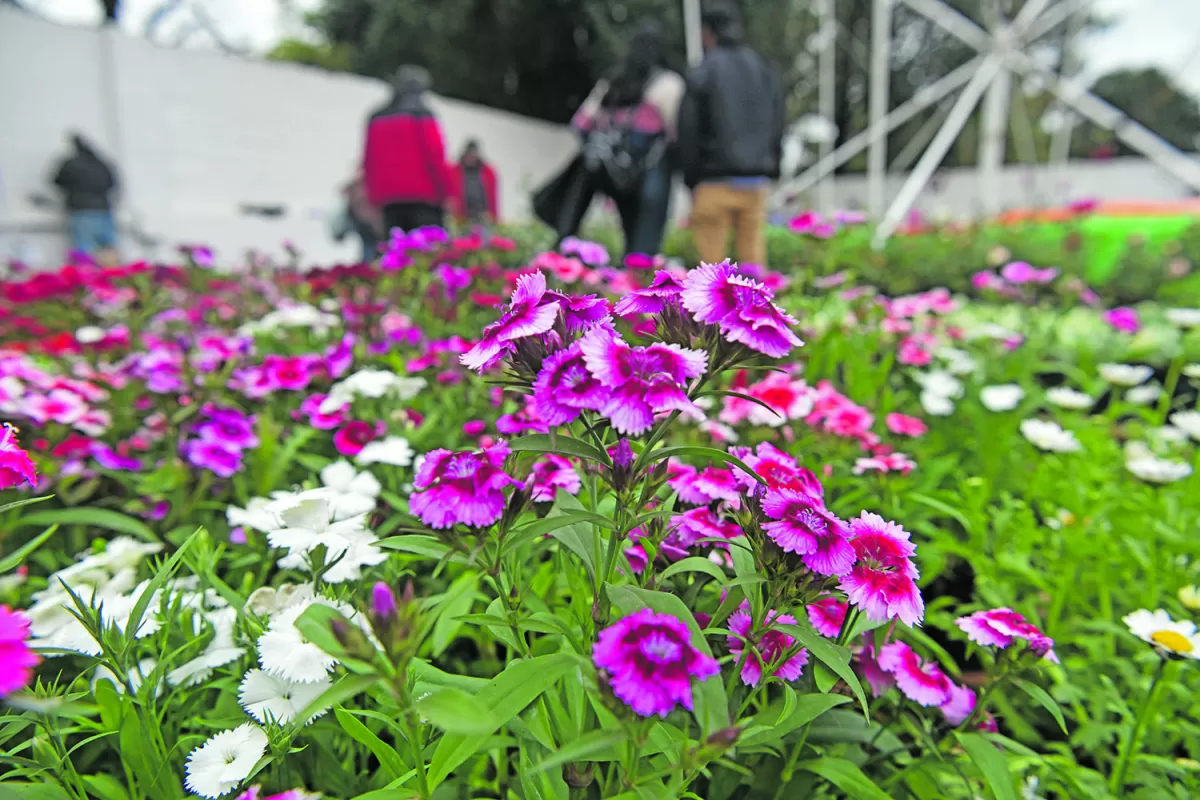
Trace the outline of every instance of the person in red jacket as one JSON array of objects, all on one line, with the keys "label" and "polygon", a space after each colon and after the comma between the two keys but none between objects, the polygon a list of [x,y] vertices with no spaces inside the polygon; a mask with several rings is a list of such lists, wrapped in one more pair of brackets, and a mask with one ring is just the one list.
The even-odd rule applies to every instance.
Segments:
[{"label": "person in red jacket", "polygon": [[444,207],[449,197],[443,138],[438,121],[425,102],[424,95],[430,87],[429,72],[418,66],[404,66],[399,69],[393,82],[394,92],[389,103],[372,114],[367,124],[363,168],[364,184],[368,201],[381,210],[386,232],[396,227],[406,231],[429,225],[444,226]]},{"label": "person in red jacket", "polygon": [[466,145],[457,164],[450,168],[451,209],[456,218],[469,224],[488,224],[498,221],[498,188],[496,172],[481,156],[478,141],[470,140]]}]

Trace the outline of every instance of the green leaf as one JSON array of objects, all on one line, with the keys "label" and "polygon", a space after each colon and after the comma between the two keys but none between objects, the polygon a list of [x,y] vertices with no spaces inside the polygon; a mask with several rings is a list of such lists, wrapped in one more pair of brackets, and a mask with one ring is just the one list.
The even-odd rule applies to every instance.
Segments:
[{"label": "green leaf", "polygon": [[0,560],[0,575],[5,574],[20,566],[23,561],[58,529],[58,525],[52,525],[40,534],[7,556]]},{"label": "green leaf", "polygon": [[599,462],[606,466],[611,466],[611,461],[607,453],[594,445],[582,440],[559,434],[532,434],[513,440],[509,443],[512,452],[526,452],[551,453],[567,456],[573,456]]},{"label": "green leaf", "polygon": [[346,651],[333,632],[333,625],[336,620],[347,626],[354,626],[339,610],[323,604],[313,603],[293,623],[295,628],[301,633],[305,640],[319,648],[324,652],[340,659],[346,657]]},{"label": "green leaf", "polygon": [[379,761],[392,780],[398,778],[408,771],[406,764],[394,748],[388,745],[350,713],[339,707],[334,712],[338,723],[347,734],[357,742],[365,746]]},{"label": "green leaf", "polygon": [[[688,624],[693,646],[707,655],[712,656],[711,650],[694,616],[680,598],[672,594],[628,586],[615,587],[609,584],[607,591],[610,601],[626,616],[644,608],[650,608],[656,612],[673,616]],[[694,684],[694,713],[707,735],[730,726],[728,699],[719,674]]]},{"label": "green leaf", "polygon": [[1064,718],[1058,704],[1046,691],[1036,684],[1020,679],[1014,679],[1014,683],[1048,711],[1054,718],[1064,733],[1068,733]]},{"label": "green leaf", "polygon": [[548,516],[525,525],[506,534],[502,543],[501,554],[506,555],[522,545],[570,525],[589,522],[610,527],[614,523],[607,517],[584,510],[562,510],[557,504]]},{"label": "green leaf", "polygon": [[706,574],[714,578],[718,583],[722,584],[726,582],[727,578],[722,568],[707,558],[698,556],[691,556],[669,565],[658,577],[663,581],[675,575],[690,572],[698,572]]},{"label": "green leaf", "polygon": [[432,653],[435,658],[441,655],[461,630],[464,624],[461,618],[467,614],[475,601],[479,596],[475,589],[480,576],[475,572],[467,572],[454,581],[436,607],[436,618],[432,634]]},{"label": "green leaf", "polygon": [[852,762],[841,758],[824,757],[800,762],[796,767],[820,776],[844,792],[846,796],[858,800],[893,800],[890,796],[882,790]]},{"label": "green leaf", "polygon": [[849,665],[850,653],[848,649],[837,645],[822,636],[813,629],[806,614],[800,614],[796,624],[775,623],[772,627],[792,636],[809,650],[809,652],[828,667],[851,688],[860,703],[864,716],[870,717],[865,694],[857,677]]},{"label": "green leaf", "polygon": [[55,495],[46,495],[38,497],[25,498],[1,505],[0,506],[0,514],[4,513],[11,510],[25,506],[40,503],[50,499]]},{"label": "green leaf", "polygon": [[[590,574],[595,575],[594,553],[596,552],[597,532],[595,526],[575,520],[572,524],[557,529],[551,532],[551,536],[565,546],[582,561]],[[548,514],[548,518],[569,514],[575,516],[585,510],[576,498],[561,492],[554,506]]]},{"label": "green leaf", "polygon": [[610,755],[614,746],[628,739],[626,728],[594,730],[584,734],[559,749],[534,766],[533,772],[537,773],[572,762],[590,760],[589,757],[596,754]]},{"label": "green leaf", "polygon": [[657,461],[674,456],[696,456],[710,459],[719,462],[736,466],[762,485],[766,485],[766,480],[740,459],[724,451],[713,448],[700,446],[674,446],[654,450],[648,457],[649,462]]},{"label": "green leaf", "polygon": [[447,732],[462,734],[489,734],[498,727],[489,710],[481,707],[475,697],[459,690],[447,687],[439,690],[415,702],[416,710],[428,721]]},{"label": "green leaf", "polygon": [[1006,757],[1003,751],[978,733],[963,733],[955,731],[955,736],[971,760],[983,775],[985,782],[990,789],[995,800],[1017,800],[1017,795],[1015,791]]},{"label": "green leaf", "polygon": [[435,537],[415,534],[389,537],[374,543],[378,546],[387,549],[410,553],[440,560],[444,556],[452,551],[451,547],[445,544]]},{"label": "green leaf", "polygon": [[300,451],[318,432],[315,428],[305,426],[297,429],[289,436],[281,451],[274,457],[260,479],[259,488],[259,493],[264,496],[272,489],[279,485],[287,469]]},{"label": "green leaf", "polygon": [[759,399],[743,393],[727,390],[713,390],[704,392],[699,396],[727,396],[736,398],[751,402],[769,411],[776,417],[782,420],[784,418],[776,409]]},{"label": "green leaf", "polygon": [[777,718],[768,718],[759,723],[758,721],[738,739],[738,746],[762,744],[778,741],[793,731],[812,721],[829,710],[845,703],[851,702],[850,698],[843,695],[831,694],[805,694],[796,699],[792,710],[783,709]]},{"label": "green leaf", "polygon": [[366,690],[376,683],[377,678],[372,675],[346,675],[323,692],[307,706],[288,725],[293,732],[300,730],[309,719],[333,706],[344,702]]},{"label": "green leaf", "polygon": [[471,735],[447,733],[438,744],[429,766],[428,782],[431,790],[445,780],[459,765],[485,745],[494,731],[511,720],[578,663],[575,657],[565,654],[551,654],[513,663],[504,671],[490,681],[474,696],[477,706],[490,712],[495,726],[491,732]]},{"label": "green leaf", "polygon": [[150,603],[165,583],[177,570],[186,552],[198,539],[207,535],[205,528],[199,528],[185,540],[172,556],[161,566],[138,597],[132,609],[125,628],[127,653],[134,645],[136,634],[140,627],[145,613]]},{"label": "green leaf", "polygon": [[79,525],[88,527],[101,528],[133,536],[151,543],[161,543],[160,539],[151,529],[138,519],[109,509],[86,507],[82,508],[68,508],[39,511],[21,517],[17,522],[17,526]]}]

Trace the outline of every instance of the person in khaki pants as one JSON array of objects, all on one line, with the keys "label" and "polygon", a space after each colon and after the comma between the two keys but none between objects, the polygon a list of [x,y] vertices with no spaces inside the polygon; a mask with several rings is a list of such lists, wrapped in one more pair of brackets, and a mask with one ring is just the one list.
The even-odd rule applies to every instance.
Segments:
[{"label": "person in khaki pants", "polygon": [[690,75],[680,112],[678,154],[686,185],[693,190],[691,228],[702,262],[717,263],[729,256],[728,237],[732,230],[736,239],[735,252],[739,262],[765,264],[766,203],[771,181],[779,177],[784,127],[784,98],[778,73],[751,48],[742,43],[742,31],[736,12],[726,3],[715,0],[702,13],[702,31],[706,58]]}]

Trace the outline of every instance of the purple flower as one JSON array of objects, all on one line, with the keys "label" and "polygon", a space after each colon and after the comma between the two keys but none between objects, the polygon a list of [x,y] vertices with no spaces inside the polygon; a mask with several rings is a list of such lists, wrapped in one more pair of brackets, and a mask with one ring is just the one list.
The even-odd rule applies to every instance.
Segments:
[{"label": "purple flower", "polygon": [[90,453],[93,459],[103,468],[116,471],[137,471],[141,469],[142,465],[140,460],[132,457],[122,455],[103,442],[93,441],[90,446]]},{"label": "purple flower", "polygon": [[588,371],[604,386],[611,390],[611,395],[601,411],[611,422],[617,432],[636,436],[653,426],[654,414],[676,410],[699,417],[703,414],[687,396],[683,385],[686,380],[702,376],[707,366],[707,353],[685,349],[673,344],[656,343],[646,347],[631,347],[607,327],[596,327],[583,337],[580,344]]},{"label": "purple flower", "polygon": [[465,268],[443,263],[438,266],[435,271],[438,278],[443,284],[445,288],[445,295],[448,301],[453,301],[459,291],[470,286],[472,279],[470,271]]},{"label": "purple flower", "polygon": [[784,488],[768,492],[762,503],[763,512],[773,520],[762,525],[769,537],[785,551],[800,555],[805,565],[813,571],[826,576],[840,576],[850,572],[855,560],[855,552],[848,540],[848,531],[844,523],[808,493]]},{"label": "purple flower", "polygon": [[531,471],[532,497],[533,502],[552,502],[555,498],[557,490],[561,489],[572,496],[579,493],[581,486],[580,476],[570,461],[560,455],[548,454],[534,464]]},{"label": "purple flower", "polygon": [[730,540],[742,535],[742,531],[736,524],[723,520],[714,512],[706,507],[692,509],[671,518],[670,524],[682,547],[690,547],[703,540],[721,539]]},{"label": "purple flower", "polygon": [[192,465],[206,469],[221,477],[230,478],[243,468],[242,458],[243,454],[241,449],[227,442],[215,439],[201,438],[188,442],[184,447],[184,456]]},{"label": "purple flower", "polygon": [[634,290],[622,298],[614,308],[613,313],[619,316],[625,316],[637,313],[648,314],[660,314],[668,304],[678,304],[683,285],[671,272],[664,270],[658,270],[649,286],[643,289]]},{"label": "purple flower", "polygon": [[593,295],[569,295],[554,291],[547,291],[546,297],[558,301],[568,333],[584,330],[609,318],[608,302],[604,299]]},{"label": "purple flower", "polygon": [[1140,328],[1140,322],[1139,317],[1135,309],[1127,307],[1118,307],[1105,313],[1105,320],[1116,330],[1128,333],[1136,333]]},{"label": "purple flower", "polygon": [[372,613],[375,620],[385,622],[397,613],[397,603],[394,593],[387,583],[380,581],[373,586],[372,593]]},{"label": "purple flower", "polygon": [[691,644],[689,628],[682,620],[667,614],[657,614],[650,609],[643,609],[601,631],[598,642],[593,646],[593,659],[597,668],[605,672],[615,695],[631,707],[637,715],[666,717],[678,704],[689,710],[693,708],[692,677],[702,681],[720,673],[719,666],[716,660],[700,651]]},{"label": "purple flower", "polygon": [[581,261],[591,266],[602,266],[608,264],[610,259],[609,253],[604,246],[594,242],[582,240],[571,236],[564,239],[559,247],[562,254],[578,256]]},{"label": "purple flower", "polygon": [[196,425],[195,432],[198,437],[224,442],[238,449],[256,447],[260,443],[254,429],[254,417],[243,414],[239,409],[218,407],[207,403],[201,412],[209,419]]},{"label": "purple flower", "polygon": [[[796,624],[797,620],[793,616],[770,611],[763,629],[752,635],[752,619],[744,602],[742,607],[728,618],[728,628],[734,635],[727,637],[727,643],[734,658],[742,661],[741,676],[743,683],[749,686],[757,686],[762,679],[764,668],[774,665],[773,676],[786,681],[794,681],[800,678],[809,658],[807,650],[799,649],[783,660],[783,656],[792,650],[795,643],[794,638],[773,628],[774,624]],[[742,655],[748,642],[751,646],[749,652]]]},{"label": "purple flower", "polygon": [[346,333],[339,342],[329,348],[324,354],[325,364],[331,378],[340,378],[349,370],[353,362],[353,347],[356,340],[354,334]]},{"label": "purple flower", "polygon": [[797,321],[772,303],[773,293],[762,284],[739,274],[737,267],[728,261],[716,265],[705,264],[688,272],[680,300],[698,323],[717,325],[727,340],[740,343],[751,349],[772,357],[784,357],[792,348],[804,344],[790,328]]},{"label": "purple flower", "polygon": [[519,276],[509,305],[502,311],[501,319],[485,328],[480,341],[459,359],[468,368],[482,372],[496,364],[516,348],[512,343],[519,339],[544,333],[552,328],[559,312],[559,303],[556,298],[547,298],[546,279],[540,271]]},{"label": "purple flower", "polygon": [[577,341],[566,350],[553,354],[543,362],[542,369],[534,383],[534,401],[538,414],[544,422],[553,426],[566,424],[577,418],[583,409],[599,410],[607,404],[611,393],[587,369],[580,345]]},{"label": "purple flower", "polygon": [[486,527],[501,517],[506,504],[503,488],[518,483],[504,471],[503,464],[510,451],[506,443],[502,442],[475,452],[453,452],[443,449],[428,452],[416,471],[412,485],[421,491],[410,496],[410,510],[431,528],[446,528],[459,524],[475,527]]}]

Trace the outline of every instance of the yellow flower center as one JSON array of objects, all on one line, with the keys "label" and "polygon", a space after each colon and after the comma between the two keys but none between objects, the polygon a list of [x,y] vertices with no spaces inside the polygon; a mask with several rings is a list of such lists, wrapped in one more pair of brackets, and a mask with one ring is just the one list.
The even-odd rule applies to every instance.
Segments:
[{"label": "yellow flower center", "polygon": [[1165,649],[1178,653],[1190,653],[1194,649],[1191,641],[1183,635],[1173,631],[1157,631],[1150,636],[1154,642]]}]

